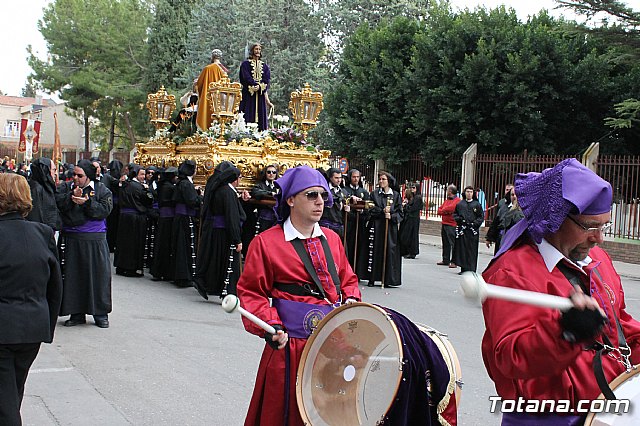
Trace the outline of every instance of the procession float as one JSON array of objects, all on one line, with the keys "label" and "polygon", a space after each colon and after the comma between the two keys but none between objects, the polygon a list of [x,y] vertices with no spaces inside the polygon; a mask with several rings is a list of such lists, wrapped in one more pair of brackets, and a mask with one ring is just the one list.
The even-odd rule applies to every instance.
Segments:
[{"label": "procession float", "polygon": [[[143,166],[176,167],[185,160],[194,160],[196,164],[195,185],[204,185],[216,166],[226,160],[232,162],[242,173],[239,189],[250,189],[257,183],[260,172],[268,165],[275,164],[282,175],[288,168],[305,165],[315,168],[328,168],[330,151],[319,149],[308,141],[308,131],[316,126],[318,117],[323,108],[323,95],[319,92],[313,92],[309,84],[291,93],[289,105],[293,120],[293,126],[289,125],[290,117],[281,115],[271,115],[269,130],[258,131],[256,123],[245,123],[243,114],[238,112],[242,95],[240,83],[231,81],[225,75],[221,80],[210,84],[207,92],[210,108],[206,113],[210,114],[214,122],[207,132],[193,132],[184,138],[168,131],[176,105],[175,96],[167,93],[163,86],[155,93],[148,95],[147,105],[156,133],[147,143],[136,144],[135,163]],[[184,111],[186,122],[195,111],[185,107]]]}]

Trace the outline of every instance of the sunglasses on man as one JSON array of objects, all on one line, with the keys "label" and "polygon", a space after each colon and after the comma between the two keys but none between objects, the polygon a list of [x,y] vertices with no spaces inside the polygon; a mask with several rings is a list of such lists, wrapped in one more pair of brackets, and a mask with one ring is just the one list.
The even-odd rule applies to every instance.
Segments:
[{"label": "sunglasses on man", "polygon": [[308,191],[304,193],[304,194],[309,201],[313,201],[317,200],[318,196],[320,196],[324,202],[328,201],[329,195],[329,193],[324,191]]}]

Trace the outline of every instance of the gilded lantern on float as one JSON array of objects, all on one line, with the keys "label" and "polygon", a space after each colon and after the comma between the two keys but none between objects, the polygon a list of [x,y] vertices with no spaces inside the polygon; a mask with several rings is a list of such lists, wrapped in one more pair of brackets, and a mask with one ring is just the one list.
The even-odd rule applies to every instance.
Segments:
[{"label": "gilded lantern on float", "polygon": [[226,122],[233,120],[238,110],[242,95],[241,93],[242,87],[239,82],[231,82],[226,74],[220,80],[209,84],[208,92],[209,104],[211,107],[211,118],[218,121],[221,125],[219,140],[224,142],[224,130]]},{"label": "gilded lantern on float", "polygon": [[317,120],[318,116],[323,109],[323,96],[321,92],[312,92],[309,84],[305,83],[303,90],[297,90],[291,93],[289,108],[292,113],[294,119],[294,123],[300,128],[304,135],[305,139],[308,131],[317,125]]},{"label": "gilded lantern on float", "polygon": [[163,86],[155,93],[148,94],[147,107],[150,113],[152,123],[156,128],[158,130],[168,125],[171,121],[172,114],[175,109],[175,95],[169,95]]}]

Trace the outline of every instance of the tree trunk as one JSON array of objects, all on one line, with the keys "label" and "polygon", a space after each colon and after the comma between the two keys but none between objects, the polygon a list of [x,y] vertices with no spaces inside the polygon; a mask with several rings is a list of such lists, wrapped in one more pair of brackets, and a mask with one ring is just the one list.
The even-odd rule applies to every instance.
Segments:
[{"label": "tree trunk", "polygon": [[112,108],[112,113],[110,129],[109,136],[108,150],[109,152],[113,149],[114,145],[115,135],[116,113],[116,110],[115,106],[113,107]]},{"label": "tree trunk", "polygon": [[83,112],[84,118],[84,132],[85,138],[84,149],[85,153],[90,151],[89,144],[90,146],[90,134],[89,115],[86,108]]},{"label": "tree trunk", "polygon": [[125,122],[127,126],[128,131],[128,135],[131,143],[131,147],[129,148],[134,148],[136,143],[135,135],[130,121],[129,112],[126,112],[124,115]]}]

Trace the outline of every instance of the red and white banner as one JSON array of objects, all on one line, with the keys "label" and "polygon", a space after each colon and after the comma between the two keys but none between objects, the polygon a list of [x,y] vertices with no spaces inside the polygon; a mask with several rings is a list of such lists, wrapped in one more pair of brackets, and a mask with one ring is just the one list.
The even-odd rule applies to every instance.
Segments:
[{"label": "red and white banner", "polygon": [[32,151],[33,153],[37,153],[39,147],[38,145],[40,133],[40,128],[41,122],[37,120],[26,119],[22,119],[21,122],[20,135],[20,139],[18,149],[19,152],[25,152],[28,150]]}]

